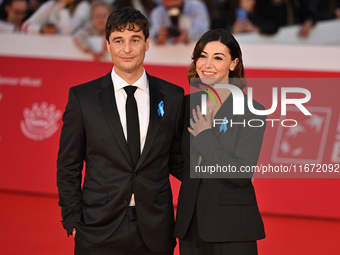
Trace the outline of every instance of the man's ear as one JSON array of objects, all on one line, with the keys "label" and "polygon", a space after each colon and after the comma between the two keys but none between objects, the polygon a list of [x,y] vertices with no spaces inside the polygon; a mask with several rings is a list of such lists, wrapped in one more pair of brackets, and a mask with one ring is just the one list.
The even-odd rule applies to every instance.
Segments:
[{"label": "man's ear", "polygon": [[150,42],[149,37],[146,41],[146,47],[145,51],[148,51],[150,44]]},{"label": "man's ear", "polygon": [[106,47],[108,52],[111,53],[110,45],[108,41],[106,39]]},{"label": "man's ear", "polygon": [[5,7],[5,11],[8,13],[10,11],[11,7],[8,3]]}]

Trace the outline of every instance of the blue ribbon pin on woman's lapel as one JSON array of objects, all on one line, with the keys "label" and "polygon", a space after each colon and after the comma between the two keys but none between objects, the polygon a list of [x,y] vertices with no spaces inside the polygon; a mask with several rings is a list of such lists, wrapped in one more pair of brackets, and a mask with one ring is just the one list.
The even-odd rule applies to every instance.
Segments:
[{"label": "blue ribbon pin on woman's lapel", "polygon": [[227,125],[229,121],[228,120],[226,117],[223,119],[223,122],[220,127],[220,131],[221,133],[223,131],[225,134],[228,128]]}]

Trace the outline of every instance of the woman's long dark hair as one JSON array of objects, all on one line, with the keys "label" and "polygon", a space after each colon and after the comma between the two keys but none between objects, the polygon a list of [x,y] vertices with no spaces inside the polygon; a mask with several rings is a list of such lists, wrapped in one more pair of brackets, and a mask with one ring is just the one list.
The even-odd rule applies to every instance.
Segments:
[{"label": "woman's long dark hair", "polygon": [[230,55],[232,60],[239,59],[238,63],[234,71],[229,71],[229,78],[233,80],[236,86],[240,87],[242,89],[246,86],[246,82],[244,74],[244,70],[242,57],[242,53],[239,45],[235,38],[227,30],[223,29],[212,29],[214,30],[207,31],[200,39],[195,46],[193,53],[192,59],[193,61],[190,66],[188,72],[188,79],[195,78],[199,78],[199,77],[196,71],[196,63],[200,56],[203,50],[207,43],[214,41],[218,41],[225,45],[229,50]]}]

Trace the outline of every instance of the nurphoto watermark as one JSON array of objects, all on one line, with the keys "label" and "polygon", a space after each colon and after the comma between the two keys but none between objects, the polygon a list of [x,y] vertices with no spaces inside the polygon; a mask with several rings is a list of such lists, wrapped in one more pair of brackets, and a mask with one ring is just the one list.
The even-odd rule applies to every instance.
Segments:
[{"label": "nurphoto watermark", "polygon": [[[195,130],[196,126],[193,114],[200,120],[200,113],[203,119],[209,122],[210,128],[190,138],[191,168],[191,178],[335,178],[340,178],[340,108],[338,103],[340,92],[340,79],[284,78],[279,79],[269,78],[237,79],[206,79],[202,80],[198,79],[191,79],[190,103],[191,119],[194,127],[189,127]],[[332,143],[332,138],[334,143],[333,150],[325,145],[328,142]],[[334,120],[335,129],[330,123]],[[319,84],[323,85],[322,90]]]}]

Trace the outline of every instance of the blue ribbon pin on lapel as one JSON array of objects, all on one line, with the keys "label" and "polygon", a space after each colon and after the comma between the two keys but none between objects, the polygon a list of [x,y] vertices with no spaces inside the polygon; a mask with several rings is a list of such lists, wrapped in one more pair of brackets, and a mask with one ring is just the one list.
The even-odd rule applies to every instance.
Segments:
[{"label": "blue ribbon pin on lapel", "polygon": [[227,131],[228,127],[227,126],[228,122],[229,122],[227,118],[225,117],[223,120],[223,121],[220,127],[220,132],[224,131],[223,132],[225,133]]},{"label": "blue ribbon pin on lapel", "polygon": [[158,105],[158,115],[163,117],[164,113],[164,104],[162,100]]}]

